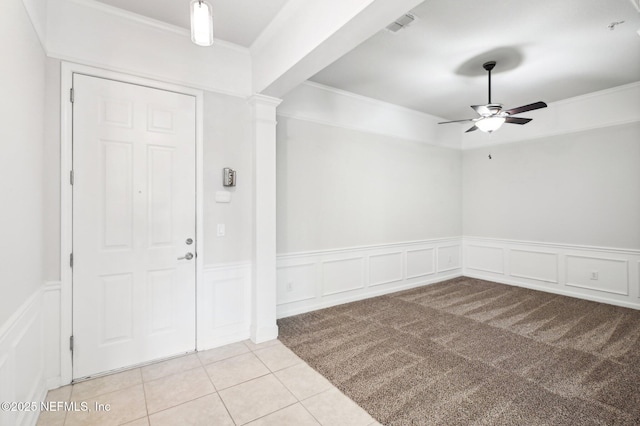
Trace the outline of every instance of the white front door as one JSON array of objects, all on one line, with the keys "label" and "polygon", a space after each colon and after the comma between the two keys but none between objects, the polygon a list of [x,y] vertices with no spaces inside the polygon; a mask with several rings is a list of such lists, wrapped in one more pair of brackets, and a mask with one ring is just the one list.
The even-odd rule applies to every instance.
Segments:
[{"label": "white front door", "polygon": [[195,350],[196,344],[195,280],[196,261],[186,253],[196,254],[195,227],[196,213],[196,150],[196,102],[193,96],[74,73],[73,137],[73,378],[79,378]]}]

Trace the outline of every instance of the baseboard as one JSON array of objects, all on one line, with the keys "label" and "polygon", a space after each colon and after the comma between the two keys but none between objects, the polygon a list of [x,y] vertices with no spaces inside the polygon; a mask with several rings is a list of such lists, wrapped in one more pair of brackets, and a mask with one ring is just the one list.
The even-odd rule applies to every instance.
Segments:
[{"label": "baseboard", "polygon": [[278,325],[274,324],[270,326],[257,327],[253,326],[251,328],[251,340],[257,344],[269,341],[278,338]]},{"label": "baseboard", "polygon": [[332,306],[442,281],[462,275],[462,237],[445,238],[381,245],[285,254],[279,255],[277,259],[277,317],[281,318]]},{"label": "baseboard", "polygon": [[640,251],[618,248],[493,239],[476,237],[463,237],[463,275],[472,277],[574,297],[631,308],[640,309]]},{"label": "baseboard", "polygon": [[[44,287],[41,287],[24,302],[0,329],[0,395],[0,402],[42,402],[48,389],[48,382],[46,374],[45,360],[49,358],[50,348],[45,347],[46,321],[43,305]],[[0,412],[0,425],[35,425],[40,411],[4,411]]]}]

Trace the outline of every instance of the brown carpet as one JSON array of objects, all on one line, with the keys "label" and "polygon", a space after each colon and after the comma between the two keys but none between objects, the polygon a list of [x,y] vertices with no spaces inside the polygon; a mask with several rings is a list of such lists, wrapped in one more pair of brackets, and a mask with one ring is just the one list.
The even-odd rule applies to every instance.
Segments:
[{"label": "brown carpet", "polygon": [[281,341],[384,425],[428,424],[451,425],[487,424],[504,425],[553,425],[640,424],[640,311],[463,277],[429,286],[347,304],[279,320]]}]

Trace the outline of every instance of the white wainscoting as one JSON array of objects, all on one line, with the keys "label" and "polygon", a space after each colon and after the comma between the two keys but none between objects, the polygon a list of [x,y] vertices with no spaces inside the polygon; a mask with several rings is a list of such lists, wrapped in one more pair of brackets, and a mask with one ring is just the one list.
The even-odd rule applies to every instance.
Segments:
[{"label": "white wainscoting", "polygon": [[209,266],[205,266],[203,276],[203,282],[198,285],[198,333],[197,350],[204,350],[247,339],[250,335],[251,315],[251,290],[252,268],[251,263],[238,263]]},{"label": "white wainscoting", "polygon": [[277,316],[280,318],[353,301],[442,281],[462,275],[462,260],[461,237],[393,244],[278,255],[277,262]]},{"label": "white wainscoting", "polygon": [[463,275],[478,278],[612,304],[640,309],[640,250],[631,250],[611,248],[493,239],[472,237],[463,237],[464,262]]},{"label": "white wainscoting", "polygon": [[61,336],[61,323],[62,319],[61,308],[61,282],[48,282],[44,285],[42,294],[43,332],[43,342],[42,346],[46,354],[44,361],[44,370],[47,389],[54,389],[66,384],[62,378],[62,362],[65,362],[61,356],[62,349],[69,350],[69,336]]},{"label": "white wainscoting", "polygon": [[[0,402],[39,402],[44,400],[47,390],[60,386],[60,320],[59,309],[60,282],[47,283],[26,300],[0,329]],[[0,411],[0,425],[35,425],[40,411],[23,412]]]}]

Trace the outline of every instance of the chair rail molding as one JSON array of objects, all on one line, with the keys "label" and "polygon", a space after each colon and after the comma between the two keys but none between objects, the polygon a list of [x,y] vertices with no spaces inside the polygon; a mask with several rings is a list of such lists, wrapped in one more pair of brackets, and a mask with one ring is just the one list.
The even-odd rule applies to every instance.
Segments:
[{"label": "chair rail molding", "polygon": [[[47,391],[61,386],[59,341],[60,325],[59,305],[60,299],[60,282],[46,282],[24,302],[0,328],[0,398],[1,402],[28,402],[39,403],[45,399]],[[0,425],[36,425],[40,410],[23,411],[1,410],[0,415]]]}]

